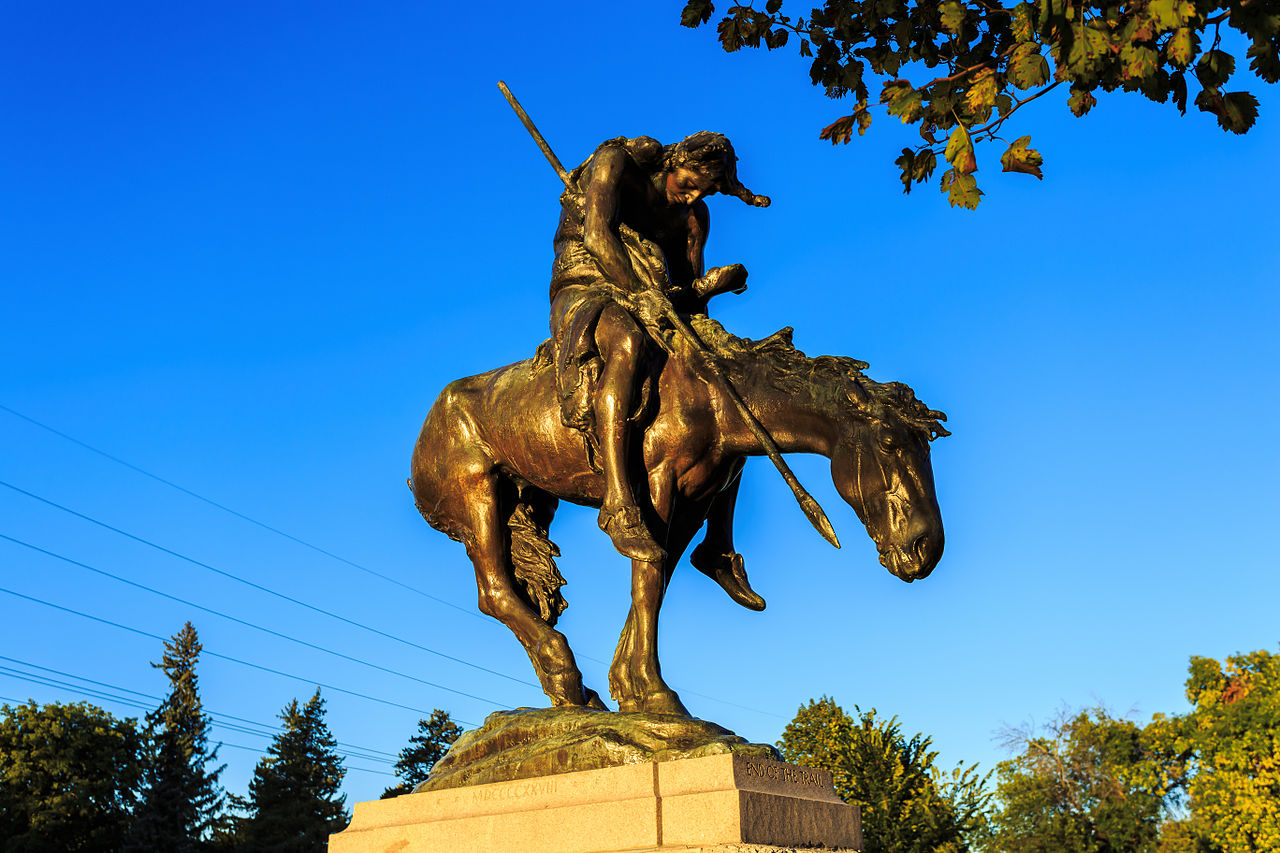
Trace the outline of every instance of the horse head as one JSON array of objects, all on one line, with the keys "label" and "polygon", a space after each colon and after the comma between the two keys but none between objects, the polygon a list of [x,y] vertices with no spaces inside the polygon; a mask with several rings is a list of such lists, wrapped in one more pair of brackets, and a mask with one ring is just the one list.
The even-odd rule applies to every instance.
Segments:
[{"label": "horse head", "polygon": [[880,564],[906,583],[928,576],[939,561],[945,544],[943,526],[936,496],[930,457],[930,440],[950,434],[940,425],[946,416],[923,405],[903,383],[876,383],[855,370],[849,372],[846,384],[848,415],[831,454],[833,482],[841,496],[857,513],[877,547]]},{"label": "horse head", "polygon": [[876,545],[881,563],[896,576],[907,582],[928,576],[943,553],[944,532],[934,486],[929,449],[932,439],[949,434],[941,423],[947,417],[917,401],[911,388],[900,382],[879,383],[864,375],[867,363],[844,356],[807,357],[793,346],[791,328],[785,328],[760,341],[750,341],[730,335],[714,320],[694,319],[696,332],[719,353],[721,370],[738,389],[749,388],[774,400],[760,410],[781,415],[782,433],[790,432],[802,419],[792,417],[799,409],[808,409],[824,424],[824,452],[831,456],[833,481],[843,499],[853,507]]}]

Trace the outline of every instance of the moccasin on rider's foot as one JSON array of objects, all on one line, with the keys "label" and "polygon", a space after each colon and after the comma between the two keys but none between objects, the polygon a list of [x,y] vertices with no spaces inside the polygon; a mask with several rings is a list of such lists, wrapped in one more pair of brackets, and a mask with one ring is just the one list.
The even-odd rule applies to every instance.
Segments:
[{"label": "moccasin on rider's foot", "polygon": [[624,506],[609,512],[601,511],[598,522],[601,529],[611,538],[616,550],[625,556],[646,562],[657,563],[667,558],[666,552],[652,538],[643,522],[639,509],[633,506]]},{"label": "moccasin on rider's foot", "polygon": [[752,589],[747,576],[743,558],[737,553],[722,554],[705,547],[703,543],[694,549],[689,560],[693,566],[716,582],[737,604],[754,611],[763,611],[766,607],[765,599]]}]

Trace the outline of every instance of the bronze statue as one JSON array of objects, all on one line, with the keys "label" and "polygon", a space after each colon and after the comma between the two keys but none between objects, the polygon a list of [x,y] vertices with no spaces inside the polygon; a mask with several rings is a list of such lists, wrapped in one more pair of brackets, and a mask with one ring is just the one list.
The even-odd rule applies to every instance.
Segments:
[{"label": "bronze statue", "polygon": [[[583,432],[594,461],[598,456],[606,484],[599,523],[622,555],[650,562],[661,562],[666,552],[649,535],[630,483],[630,421],[645,414],[641,368],[657,343],[651,336],[661,325],[666,304],[685,314],[704,314],[711,295],[745,290],[746,270],[740,265],[716,268],[704,274],[703,253],[711,219],[703,197],[718,192],[734,195],[756,206],[767,206],[770,199],[750,193],[736,178],[736,157],[729,141],[720,134],[701,132],[667,148],[648,137],[606,140],[568,179],[577,191],[566,189],[561,199],[562,213],[554,241],[555,253],[551,283],[551,329],[563,422]],[[736,475],[731,486],[713,501],[706,539],[695,552],[694,563],[719,581],[736,601],[761,610],[765,602],[751,590],[732,544],[731,522],[737,487]],[[657,252],[628,251],[624,243],[640,239],[655,245]]]},{"label": "bronze statue", "polygon": [[744,288],[747,273],[740,264],[703,271],[703,251],[710,221],[703,197],[720,192],[762,207],[770,200],[750,193],[737,178],[734,149],[722,135],[702,132],[668,147],[646,137],[608,140],[571,174],[565,172],[522,110],[507,95],[565,183],[551,286],[551,337],[533,358],[448,384],[429,412],[414,450],[410,483],[418,508],[432,526],[464,544],[475,568],[481,610],[505,623],[523,644],[553,705],[604,708],[596,692],[586,688],[566,639],[554,626],[565,605],[548,529],[560,500],[600,508],[600,526],[632,564],[632,604],[609,672],[610,690],[621,710],[688,715],[677,695],[662,679],[656,648],[658,610],[676,564],[701,526],[708,530],[690,560],[743,606],[762,610],[765,602],[751,589],[732,537],[733,508],[743,463],[751,455],[768,455],[787,479],[814,525],[835,544],[827,518],[795,480],[780,453],[821,453],[831,459],[834,485],[864,523],[885,567],[906,582],[929,575],[942,553],[943,533],[929,458],[929,441],[944,434],[943,415],[926,407],[902,383],[878,383],[863,375],[864,363],[841,357],[808,358],[792,346],[790,328],[757,342],[733,337],[705,314],[711,296]]}]

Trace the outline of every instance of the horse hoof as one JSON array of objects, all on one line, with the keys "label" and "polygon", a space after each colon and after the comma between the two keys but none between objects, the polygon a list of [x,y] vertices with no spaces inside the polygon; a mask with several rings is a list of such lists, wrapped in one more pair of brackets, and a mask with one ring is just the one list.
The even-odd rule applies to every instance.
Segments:
[{"label": "horse hoof", "polygon": [[674,691],[668,689],[653,692],[643,697],[639,703],[641,710],[647,713],[653,713],[692,717]]},{"label": "horse hoof", "polygon": [[586,707],[596,710],[605,711],[609,710],[597,692],[591,689],[583,687],[586,697]]},{"label": "horse hoof", "polygon": [[624,704],[628,696],[634,695],[635,691],[632,685],[631,672],[630,668],[624,664],[615,664],[609,671],[609,686],[610,694],[618,704],[620,710],[640,710],[636,707],[628,708]]},{"label": "horse hoof", "polygon": [[548,674],[542,678],[543,692],[551,699],[553,707],[580,707],[589,706],[592,697],[599,701],[594,692],[586,689],[582,683],[581,675],[575,672]]}]

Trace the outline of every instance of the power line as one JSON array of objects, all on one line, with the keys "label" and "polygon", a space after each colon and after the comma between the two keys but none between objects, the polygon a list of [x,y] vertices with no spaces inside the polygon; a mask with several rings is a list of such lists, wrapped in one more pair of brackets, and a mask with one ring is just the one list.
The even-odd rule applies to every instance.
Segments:
[{"label": "power line", "polygon": [[[0,667],[0,674],[43,686],[63,688],[79,694],[115,702],[120,704],[145,710],[147,706],[130,700],[60,682],[54,679],[26,675],[5,667]],[[274,738],[274,734],[253,731],[244,727],[229,725],[215,721],[212,727],[225,729],[233,732],[255,736]],[[393,762],[371,756],[356,754],[343,750],[334,750],[342,758],[372,761],[377,763],[392,764]],[[263,754],[269,754],[266,750],[256,749]],[[218,745],[231,745],[220,741]],[[368,772],[386,772],[369,770]],[[368,769],[366,768],[349,768],[353,769]],[[239,748],[254,749],[248,747]]]},{"label": "power line", "polygon": [[[152,711],[155,707],[137,700],[113,695],[104,691],[94,690],[74,683],[62,682],[47,676],[37,676],[0,665],[0,672],[29,681],[41,678],[46,685],[64,687],[80,693],[105,699],[146,711]],[[230,730],[262,737],[275,737],[275,730],[265,724],[205,709],[213,725]],[[343,748],[344,753],[357,758],[389,764],[394,764],[397,757],[391,753],[335,740],[337,745]],[[226,719],[243,720],[247,725],[225,722]],[[135,692],[112,686],[111,689],[128,692]],[[79,676],[66,674],[69,678],[80,679]],[[26,664],[38,669],[47,668]],[[88,679],[81,679],[95,683]]]},{"label": "power line", "polygon": [[[160,697],[150,694],[87,678],[63,671],[35,664],[8,656],[0,655],[0,659],[27,667],[82,681],[119,692],[132,694],[144,698],[160,701]],[[241,720],[245,722],[253,722],[246,720]]]},{"label": "power line", "polygon": [[292,636],[158,590],[87,564],[47,550],[7,535],[0,532],[0,538],[119,582],[271,635],[336,657],[408,679],[415,682],[469,698],[507,708],[511,707],[487,698],[477,696],[334,650]]},{"label": "power line", "polygon": [[[99,681],[53,668],[6,656],[0,654],[0,659],[32,669],[50,673],[112,690],[121,693],[127,693],[157,702],[163,701],[162,697]],[[224,718],[271,731],[272,726],[238,716],[205,709],[208,715],[215,718]],[[396,754],[348,743],[337,741],[338,745],[346,748],[383,756],[392,759],[399,758]],[[136,703],[137,700],[114,697],[118,701]],[[79,689],[85,689],[78,685],[67,685]],[[371,760],[385,760],[381,758],[371,758]],[[153,706],[140,706],[146,708]]]},{"label": "power line", "polygon": [[222,504],[89,444],[0,403],[0,409],[16,417],[100,456],[229,514],[365,573],[400,587],[435,602],[491,624],[480,614],[468,607],[461,606],[334,553]]},{"label": "power line", "polygon": [[[430,716],[430,712],[424,709],[372,696],[315,680],[306,678],[205,649],[203,655],[224,660],[265,672],[370,701]],[[26,595],[0,586],[0,592],[35,603],[159,641],[166,642],[166,638],[129,626]],[[476,727],[474,723],[458,720],[471,726]]]},{"label": "power line", "polygon": [[759,709],[716,697],[683,688],[679,688],[679,693],[698,697],[704,699],[758,714],[784,720],[791,720],[787,716]]},{"label": "power line", "polygon": [[[213,500],[39,421],[0,403],[0,409],[26,422],[124,467],[252,524],[368,574],[413,592],[432,601],[479,619],[486,625],[497,627],[496,623],[473,610],[429,593],[320,547]],[[785,716],[695,691],[681,688],[680,692],[739,709],[782,720],[790,719]],[[577,657],[608,667],[611,662],[580,653]],[[500,673],[494,673],[529,686],[537,686]],[[59,506],[67,512],[75,512]]]},{"label": "power line", "polygon": [[112,695],[105,692],[59,681],[42,675],[27,673],[8,667],[0,666],[0,674],[10,677],[44,686],[65,688],[77,693],[91,698],[107,700],[132,708],[143,710],[150,710],[150,706],[137,700]]},{"label": "power line", "polygon": [[[48,687],[60,688],[101,700],[106,700],[141,710],[152,710],[149,706],[137,701],[113,695],[44,676],[34,675],[0,665],[0,674]],[[210,721],[213,727],[256,737],[275,738],[275,731],[261,731],[237,724],[230,724],[215,719]],[[344,757],[352,758],[386,764],[395,764],[392,760],[362,753],[347,747],[336,752]],[[206,712],[211,717],[215,716],[210,712]]]},{"label": "power line", "polygon": [[0,479],[0,485],[25,496],[137,542],[232,580],[307,609],[369,632],[479,671],[485,672],[525,686],[534,687],[538,685],[439,651],[381,630],[293,597],[198,560],[106,523]]},{"label": "power line", "polygon": [[[355,766],[349,766],[344,763],[343,769],[349,771],[357,771],[394,777],[397,775],[391,772]],[[264,755],[270,755],[268,751],[256,748],[220,741],[218,745],[245,750]],[[0,696],[0,702],[10,703],[14,706],[21,707],[26,705],[30,700],[20,700],[12,697]],[[137,707],[141,706],[118,697],[104,697],[118,703]],[[380,760],[366,756],[354,755],[339,753],[343,757],[377,761]],[[53,686],[33,678],[21,676],[16,676],[21,679],[46,686]],[[80,689],[73,692],[79,692],[83,695],[92,695],[94,693]]]},{"label": "power line", "polygon": [[[381,775],[395,777],[395,773],[382,770],[378,770],[354,766],[348,766],[344,764],[343,769],[347,771],[352,770]],[[265,755],[270,755],[267,751],[259,749],[221,741],[220,746],[232,747]]]}]

